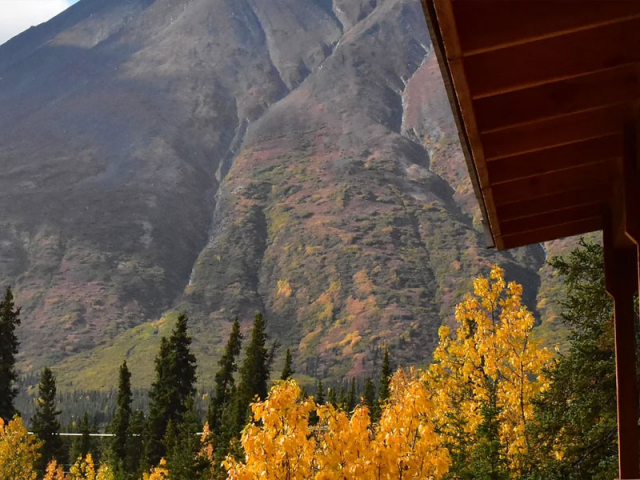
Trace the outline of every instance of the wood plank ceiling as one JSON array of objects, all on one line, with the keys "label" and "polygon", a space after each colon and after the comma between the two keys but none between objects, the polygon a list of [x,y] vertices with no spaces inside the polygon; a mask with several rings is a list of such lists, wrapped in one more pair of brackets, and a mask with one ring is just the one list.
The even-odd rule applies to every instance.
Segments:
[{"label": "wood plank ceiling", "polygon": [[640,101],[640,0],[422,0],[460,130],[472,178],[496,248],[505,249],[601,229],[604,213],[621,173],[625,124],[636,115]]}]

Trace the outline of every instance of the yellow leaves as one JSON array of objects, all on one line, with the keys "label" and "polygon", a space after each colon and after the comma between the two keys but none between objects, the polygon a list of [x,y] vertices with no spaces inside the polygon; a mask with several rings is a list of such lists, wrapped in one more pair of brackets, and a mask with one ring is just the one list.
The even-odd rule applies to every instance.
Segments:
[{"label": "yellow leaves", "polygon": [[299,386],[293,381],[285,381],[274,387],[266,400],[252,405],[253,418],[257,424],[248,424],[243,433],[241,442],[246,454],[245,464],[238,462],[229,456],[224,463],[228,471],[229,479],[267,478],[272,479],[301,479],[310,478],[314,467],[313,460],[316,445],[309,426],[309,414],[317,407],[311,398],[301,399]]},{"label": "yellow leaves", "polygon": [[474,281],[474,295],[466,297],[456,308],[456,318],[460,325],[454,338],[447,327],[440,328],[440,343],[434,354],[435,363],[429,369],[429,382],[438,399],[437,407],[441,430],[446,438],[449,427],[448,418],[454,413],[463,420],[470,442],[474,441],[475,432],[482,421],[481,406],[490,400],[494,388],[496,406],[499,410],[500,440],[507,448],[512,470],[517,473],[522,455],[526,454],[526,424],[533,418],[532,399],[549,386],[542,372],[552,359],[551,353],[541,347],[531,336],[535,318],[521,302],[522,287],[514,282],[506,284],[503,270],[494,265],[488,278],[480,277]]},{"label": "yellow leaves", "polygon": [[34,466],[35,462],[40,456],[38,452],[40,444],[34,436],[29,436],[27,431],[19,417],[16,417],[6,425],[0,418],[0,480],[35,480],[37,476]]},{"label": "yellow leaves", "polygon": [[150,473],[145,473],[143,476],[143,480],[169,480],[169,472],[167,468],[165,459],[163,457],[160,461],[158,466],[152,469]]},{"label": "yellow leaves", "polygon": [[115,477],[111,469],[105,464],[100,465],[97,471],[91,454],[89,453],[85,458],[79,457],[75,463],[70,469],[69,475],[65,480],[115,480]]},{"label": "yellow leaves", "polygon": [[[505,283],[503,269],[495,266],[488,277],[479,277],[474,282],[474,293],[465,298],[456,308],[456,318],[460,326],[454,334],[447,325],[439,329],[440,342],[434,354],[435,361],[425,373],[414,369],[397,371],[390,382],[390,397],[383,407],[379,424],[372,424],[366,407],[357,407],[351,416],[329,405],[316,407],[312,399],[300,399],[300,390],[294,381],[284,382],[273,388],[267,401],[252,405],[254,422],[245,429],[242,439],[245,455],[244,463],[228,458],[224,464],[231,479],[343,480],[368,479],[440,479],[446,474],[451,463],[450,452],[444,447],[459,439],[451,421],[453,416],[461,426],[466,442],[473,445],[483,418],[483,406],[494,401],[499,418],[499,440],[505,447],[511,471],[517,475],[521,467],[521,460],[527,452],[526,426],[533,418],[532,399],[549,385],[542,372],[552,355],[530,338],[535,319],[521,302],[522,288],[514,283]],[[317,427],[309,428],[308,417],[315,408],[319,419]]]},{"label": "yellow leaves", "polygon": [[93,460],[91,454],[87,454],[86,458],[84,459],[80,457],[71,468],[70,471],[69,480],[96,480],[96,474],[94,465]]},{"label": "yellow leaves", "polygon": [[51,460],[47,466],[44,478],[43,480],[65,480],[64,469],[63,471],[63,466],[58,464],[56,460]]},{"label": "yellow leaves", "polygon": [[[266,480],[275,479],[351,480],[364,479],[414,479],[439,478],[447,471],[450,461],[447,450],[441,446],[430,416],[433,405],[422,375],[411,369],[408,373],[400,371],[394,376],[391,385],[391,397],[383,412],[379,426],[372,424],[367,407],[358,406],[351,416],[329,405],[316,406],[312,399],[300,399],[300,390],[295,381],[283,382],[273,388],[267,400],[252,406],[255,423],[246,427],[242,439],[246,461],[238,462],[230,457],[224,462],[229,478],[239,480],[261,478]],[[309,415],[316,408],[319,424],[313,428],[309,427]]]},{"label": "yellow leaves", "polygon": [[65,476],[62,465],[53,460],[47,465],[44,480],[115,480],[114,472],[106,464],[102,464],[97,471],[91,454],[87,454],[85,458],[79,457],[75,463],[71,466],[69,475]]}]

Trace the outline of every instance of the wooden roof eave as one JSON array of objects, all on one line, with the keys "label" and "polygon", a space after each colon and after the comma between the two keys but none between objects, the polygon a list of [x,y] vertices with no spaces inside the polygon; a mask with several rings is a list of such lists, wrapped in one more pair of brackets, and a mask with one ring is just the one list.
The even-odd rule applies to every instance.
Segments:
[{"label": "wooden roof eave", "polygon": [[454,86],[453,74],[447,57],[436,10],[432,0],[421,0],[431,37],[434,50],[438,61],[458,132],[460,142],[474,191],[481,210],[483,225],[489,248],[504,248],[500,244],[500,237],[495,235],[497,220],[489,212],[485,195],[491,195],[490,189],[485,188],[478,172],[477,165],[473,155],[469,135],[463,114],[463,108]]}]

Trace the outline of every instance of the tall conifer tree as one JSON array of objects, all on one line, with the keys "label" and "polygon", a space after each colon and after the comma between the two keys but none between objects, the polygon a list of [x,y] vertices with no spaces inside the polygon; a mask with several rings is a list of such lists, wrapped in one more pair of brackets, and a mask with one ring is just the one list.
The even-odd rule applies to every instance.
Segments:
[{"label": "tall conifer tree", "polygon": [[14,386],[17,379],[17,373],[15,369],[15,357],[18,352],[18,340],[15,331],[16,327],[20,324],[20,308],[16,308],[14,302],[13,294],[10,288],[7,287],[4,298],[0,304],[0,417],[7,422],[16,414],[13,403],[18,391]]},{"label": "tall conifer tree", "polygon": [[206,467],[206,463],[204,459],[198,455],[201,448],[200,436],[195,434],[201,431],[202,427],[195,406],[193,397],[189,397],[184,404],[186,409],[180,423],[174,428],[167,432],[165,439],[165,445],[167,452],[167,458],[170,480],[188,480],[197,479],[204,471]]},{"label": "tall conifer tree", "polygon": [[249,404],[253,402],[256,396],[262,399],[266,399],[268,391],[270,356],[266,344],[267,339],[265,322],[261,313],[257,313],[254,320],[250,341],[246,349],[244,361],[240,369],[240,384],[238,388],[238,396],[239,404],[238,433],[242,428],[247,419]]},{"label": "tall conifer tree", "polygon": [[357,404],[356,387],[355,378],[352,378],[348,395],[347,394],[346,411],[351,413],[355,408]]},{"label": "tall conifer tree", "polygon": [[55,377],[51,369],[45,366],[39,385],[39,396],[35,414],[33,420],[33,431],[43,443],[41,451],[41,462],[40,467],[43,472],[50,460],[55,459],[61,464],[64,460],[64,447],[60,435],[60,424],[57,417],[61,412],[56,409],[55,401],[56,395],[56,388]]},{"label": "tall conifer tree", "polygon": [[293,369],[293,363],[292,356],[289,348],[286,351],[285,364],[283,368],[283,370],[281,374],[281,380],[286,380],[290,379],[295,372]]},{"label": "tall conifer tree", "polygon": [[149,394],[150,401],[149,416],[145,445],[145,460],[146,466],[155,466],[166,453],[163,441],[169,420],[175,424],[179,423],[185,410],[186,399],[195,394],[196,368],[196,358],[190,351],[191,339],[187,332],[188,319],[185,314],[180,314],[169,339],[162,337],[160,350],[155,362],[156,378]]},{"label": "tall conifer tree", "polygon": [[[72,444],[70,456],[70,461],[75,462],[79,457],[84,458],[86,457],[88,453],[94,453],[93,450],[92,439],[90,435],[93,431],[87,412],[85,411],[79,424],[78,433],[81,433],[81,436],[75,438]],[[95,456],[93,460],[97,460]]]},{"label": "tall conifer tree", "polygon": [[363,402],[369,409],[372,415],[373,413],[373,409],[377,402],[375,386],[373,382],[369,376],[365,380],[363,392]]},{"label": "tall conifer tree", "polygon": [[237,317],[233,324],[231,333],[223,354],[218,363],[219,369],[215,376],[215,390],[214,395],[208,407],[207,418],[211,431],[215,433],[219,433],[221,422],[221,416],[225,405],[231,400],[231,396],[235,389],[234,374],[237,370],[237,364],[236,359],[240,352],[241,346],[242,336],[238,319]]},{"label": "tall conifer tree", "polygon": [[114,466],[114,470],[124,470],[128,473],[134,473],[127,471],[126,464],[127,446],[132,413],[132,403],[131,374],[128,368],[126,361],[124,361],[119,370],[119,381],[118,392],[116,402],[116,410],[109,429],[114,436],[111,441],[110,449]]},{"label": "tall conifer tree", "polygon": [[325,399],[325,394],[324,387],[322,381],[323,380],[319,380],[317,384],[315,400],[316,405],[324,405],[326,400]]},{"label": "tall conifer tree", "polygon": [[380,382],[379,391],[379,401],[381,405],[389,398],[390,392],[389,387],[392,374],[392,370],[390,361],[390,357],[388,348],[385,348],[382,367],[381,370]]},{"label": "tall conifer tree", "polygon": [[144,436],[146,427],[146,423],[144,415],[142,411],[135,411],[132,415],[129,430],[130,434],[127,439],[125,460],[124,465],[124,471],[129,473],[128,478],[141,478],[141,463],[144,452]]}]

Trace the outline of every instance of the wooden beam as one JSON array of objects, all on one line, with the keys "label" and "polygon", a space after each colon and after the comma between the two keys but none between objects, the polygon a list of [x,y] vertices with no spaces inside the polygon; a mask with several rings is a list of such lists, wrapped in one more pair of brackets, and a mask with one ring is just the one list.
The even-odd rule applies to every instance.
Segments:
[{"label": "wooden beam", "polygon": [[620,249],[613,244],[614,227],[609,219],[604,230],[605,270],[606,289],[614,301],[614,316],[617,394],[619,479],[640,479],[640,460],[638,424],[638,394],[636,384],[636,363],[635,324],[633,298],[638,286],[637,249]]},{"label": "wooden beam", "polygon": [[546,0],[523,1],[503,0],[485,0],[479,1],[453,0],[453,9],[460,33],[460,42],[464,52],[472,53],[494,49],[523,42],[567,33],[604,24],[613,23],[640,15],[640,3],[633,1],[614,1],[574,0],[570,1]]},{"label": "wooden beam", "polygon": [[539,215],[501,222],[501,231],[503,235],[512,235],[536,230],[545,229],[592,218],[603,215],[606,209],[608,204],[603,202],[603,203],[588,204],[570,208],[548,212]]},{"label": "wooden beam", "polygon": [[597,71],[601,71],[635,63],[640,61],[640,17],[617,23],[607,24],[552,37],[464,57],[463,61],[472,98],[477,99],[565,79]]},{"label": "wooden beam", "polygon": [[530,152],[570,143],[603,135],[622,132],[625,119],[630,117],[630,109],[628,105],[622,104],[593,109],[563,116],[512,127],[482,134],[482,140],[487,161],[501,157]]},{"label": "wooden beam", "polygon": [[528,198],[522,201],[505,204],[497,207],[497,213],[502,222],[550,213],[561,210],[568,209],[584,205],[607,203],[611,198],[612,188],[610,184],[598,184],[588,188],[581,188],[564,191],[560,193],[539,197]]},{"label": "wooden beam", "polygon": [[572,168],[609,159],[621,158],[623,154],[623,136],[619,134],[613,134],[564,145],[513,156],[504,157],[486,162],[490,180],[493,185],[514,180]]},{"label": "wooden beam", "polygon": [[622,164],[623,179],[622,177],[624,217],[624,229],[626,234],[638,247],[640,253],[640,131],[640,120],[628,121],[625,127],[625,132],[624,154]]},{"label": "wooden beam", "polygon": [[498,184],[492,187],[493,199],[497,206],[514,202],[523,201],[535,197],[541,197],[573,190],[577,187],[586,188],[604,184],[613,184],[616,177],[615,162],[607,161],[580,166],[575,168],[517,180],[511,182]]},{"label": "wooden beam", "polygon": [[[528,89],[475,100],[475,118],[480,132],[484,133],[549,118],[559,117],[609,105],[633,103],[640,98],[640,81],[638,69],[634,65],[590,74],[553,83],[534,87]],[[494,76],[502,72],[492,72]]]},{"label": "wooden beam", "polygon": [[527,232],[510,235],[503,235],[501,239],[505,249],[509,249],[552,240],[583,234],[602,229],[603,224],[601,216],[574,222]]},{"label": "wooden beam", "polygon": [[[491,191],[485,164],[482,144],[479,134],[475,117],[475,112],[467,83],[461,56],[458,33],[450,0],[425,0],[431,4],[424,8],[432,25],[432,29],[439,32],[438,41],[443,47],[435,49],[438,54],[444,53],[445,61],[441,61],[441,65],[446,66],[446,70],[443,74],[446,83],[450,82],[455,92],[450,98],[454,114],[456,115],[468,164],[471,163],[470,172],[472,178],[477,179],[481,208],[495,243],[498,243],[499,225],[494,203],[491,199]],[[497,244],[498,249],[502,245]]]}]

